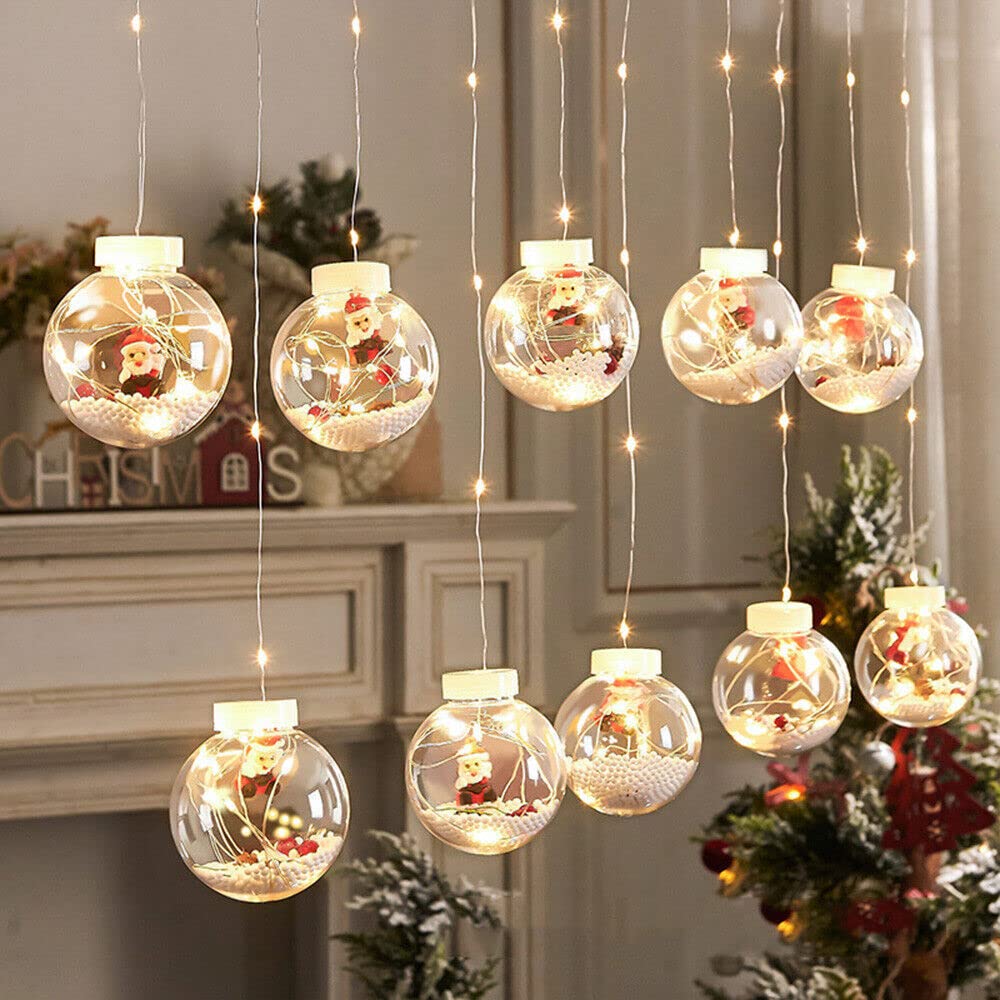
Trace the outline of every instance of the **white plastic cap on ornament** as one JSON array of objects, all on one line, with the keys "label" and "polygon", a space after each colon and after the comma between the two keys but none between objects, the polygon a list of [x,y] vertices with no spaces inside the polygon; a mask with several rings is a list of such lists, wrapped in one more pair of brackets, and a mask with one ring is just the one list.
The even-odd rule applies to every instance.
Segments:
[{"label": "white plastic cap on ornament", "polygon": [[592,264],[594,259],[592,238],[584,239],[563,239],[521,241],[520,246],[520,259],[522,267],[541,268],[548,269],[559,268],[567,264],[586,266]]},{"label": "white plastic cap on ornament", "polygon": [[110,267],[127,270],[139,270],[147,268],[162,267],[178,268],[184,264],[183,237],[171,236],[147,236],[121,235],[97,237],[95,242],[94,261],[96,267]]},{"label": "white plastic cap on ornament", "polygon": [[748,605],[746,612],[746,622],[748,631],[760,635],[802,634],[812,630],[813,618],[812,606],[803,602],[768,601]]},{"label": "white plastic cap on ornament", "polygon": [[767,272],[768,266],[768,257],[766,249],[723,247],[703,247],[700,251],[700,270],[704,272],[714,272],[733,277],[746,277]]},{"label": "white plastic cap on ornament", "polygon": [[884,592],[884,601],[886,609],[895,610],[934,610],[946,606],[946,595],[944,586],[902,586],[886,588]]},{"label": "white plastic cap on ornament", "polygon": [[213,704],[214,731],[230,735],[242,732],[257,732],[269,730],[287,730],[295,728],[298,724],[298,713],[297,700],[293,699],[276,700],[233,701]]},{"label": "white plastic cap on ornament", "polygon": [[449,672],[442,674],[442,695],[446,701],[458,700],[467,701],[510,699],[516,696],[519,690],[518,672],[509,668],[491,668]]},{"label": "white plastic cap on ornament", "polygon": [[591,656],[591,674],[597,676],[607,676],[619,678],[648,678],[662,675],[662,655],[660,649],[621,648],[612,648],[593,650]]},{"label": "white plastic cap on ornament", "polygon": [[385,294],[391,290],[390,271],[388,264],[372,261],[348,261],[327,263],[313,267],[311,273],[312,294],[315,296],[340,292],[345,293],[356,290],[377,294]]},{"label": "white plastic cap on ornament", "polygon": [[832,266],[831,287],[838,291],[853,292],[872,297],[877,297],[892,294],[894,290],[895,270],[890,268],[848,264],[836,264]]}]

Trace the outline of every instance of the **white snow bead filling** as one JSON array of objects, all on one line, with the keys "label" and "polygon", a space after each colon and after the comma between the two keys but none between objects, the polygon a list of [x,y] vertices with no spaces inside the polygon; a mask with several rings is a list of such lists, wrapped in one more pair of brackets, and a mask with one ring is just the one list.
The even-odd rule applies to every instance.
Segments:
[{"label": "white snow bead filling", "polygon": [[489,855],[509,852],[525,844],[545,827],[557,811],[559,803],[534,800],[532,811],[514,815],[504,810],[513,810],[522,805],[517,799],[506,803],[478,807],[474,810],[447,806],[420,810],[422,823],[432,832],[448,843],[473,853]]},{"label": "white snow bead filling", "polygon": [[752,354],[732,363],[721,364],[703,371],[690,371],[678,377],[683,385],[699,397],[723,404],[741,403],[759,400],[784,383],[793,372],[798,354],[798,347],[784,347],[778,348],[766,346],[755,350]]},{"label": "white snow bead filling", "polygon": [[829,407],[846,413],[865,413],[874,411],[898,399],[912,384],[920,368],[919,364],[885,366],[869,373],[836,376],[826,379],[809,389],[812,396]]},{"label": "white snow bead filling", "polygon": [[138,394],[126,395],[119,393],[112,397],[73,397],[60,403],[63,411],[83,430],[100,440],[113,442],[124,448],[146,447],[175,439],[198,425],[215,407],[219,399],[219,392],[204,391],[190,385],[182,394],[172,391],[148,398]]},{"label": "white snow bead filling", "polygon": [[635,355],[635,347],[627,343],[621,360],[614,371],[607,375],[606,370],[614,359],[605,351],[596,352],[576,350],[566,357],[547,361],[538,360],[530,370],[509,362],[500,362],[494,367],[499,380],[512,393],[526,402],[544,409],[562,411],[577,409],[604,400],[622,382],[630,369]]},{"label": "white snow bead filling", "polygon": [[313,838],[319,846],[316,851],[300,857],[285,856],[269,851],[263,859],[251,864],[234,861],[219,861],[191,866],[197,877],[207,885],[225,895],[246,902],[262,902],[282,899],[313,884],[323,876],[339,855],[343,844],[343,838],[334,834],[328,834]]},{"label": "white snow bead filling", "polygon": [[589,758],[580,758],[570,762],[569,782],[573,790],[585,804],[602,812],[614,815],[633,815],[651,812],[674,799],[687,784],[697,768],[697,763],[689,759],[652,753],[631,757],[625,754],[606,754]]},{"label": "white snow bead filling", "polygon": [[[336,451],[353,452],[365,451],[397,438],[412,428],[424,416],[432,401],[432,394],[422,390],[417,396],[404,402],[398,402],[380,409],[360,413],[343,415],[337,412],[335,404],[308,404],[285,411],[294,426],[317,444]],[[310,409],[318,405],[322,409],[320,414],[310,414]]]}]

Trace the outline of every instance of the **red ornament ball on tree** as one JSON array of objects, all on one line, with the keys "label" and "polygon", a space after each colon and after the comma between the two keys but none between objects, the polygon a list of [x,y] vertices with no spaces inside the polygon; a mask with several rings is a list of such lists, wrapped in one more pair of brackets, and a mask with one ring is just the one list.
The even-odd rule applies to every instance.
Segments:
[{"label": "red ornament ball on tree", "polygon": [[705,842],[702,846],[701,857],[704,866],[710,871],[717,875],[730,868],[734,860],[728,843],[720,839],[714,839]]}]

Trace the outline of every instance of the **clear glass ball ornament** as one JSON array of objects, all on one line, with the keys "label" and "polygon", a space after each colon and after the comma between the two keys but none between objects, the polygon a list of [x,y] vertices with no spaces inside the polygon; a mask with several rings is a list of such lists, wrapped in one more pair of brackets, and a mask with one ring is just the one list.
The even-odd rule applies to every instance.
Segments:
[{"label": "clear glass ball ornament", "polygon": [[701,271],[677,291],[666,308],[661,325],[662,344],[667,363],[677,380],[696,396],[715,403],[733,405],[753,403],[779,388],[794,372],[802,340],[802,318],[795,300],[780,282],[767,273],[768,259],[766,250],[728,247],[701,249]]},{"label": "clear glass ball ornament", "polygon": [[549,411],[568,411],[590,406],[610,396],[632,368],[639,342],[639,325],[635,309],[622,287],[608,274],[594,266],[591,239],[526,241],[521,244],[522,269],[506,280],[490,302],[483,329],[483,348],[494,373],[509,392],[530,405]]},{"label": "clear glass ball ornament", "polygon": [[338,765],[323,747],[297,728],[297,706],[294,700],[217,703],[215,707],[215,734],[197,748],[179,771],[170,800],[170,824],[176,846],[187,866],[205,885],[230,898],[246,902],[268,902],[284,899],[303,891],[321,878],[340,855],[348,829],[350,808],[347,787]]},{"label": "clear glass ball ornament", "polygon": [[884,597],[886,609],[873,620],[863,634],[855,652],[855,674],[860,691],[875,711],[895,725],[920,728],[938,726],[948,722],[964,709],[976,690],[982,669],[981,649],[975,632],[964,619],[946,607],[944,587],[935,586],[887,587]]},{"label": "clear glass ball ornament", "polygon": [[329,263],[312,269],[312,296],[288,315],[275,338],[271,356],[271,383],[280,408],[293,427],[320,446],[342,452],[363,452],[396,439],[414,427],[430,407],[437,387],[439,366],[435,340],[425,322],[409,304],[391,293],[389,266],[375,261]]},{"label": "clear glass ball ornament", "polygon": [[444,673],[441,684],[445,703],[433,711],[419,727],[410,743],[406,765],[406,786],[411,804],[423,826],[443,843],[472,854],[497,855],[517,849],[535,837],[554,818],[566,790],[566,764],[561,743],[551,723],[538,711],[517,698],[518,679],[516,670],[492,669]]},{"label": "clear glass ball ornament", "polygon": [[842,724],[850,704],[850,677],[844,658],[832,643],[812,628],[812,608],[806,603],[773,601],[750,605],[747,609],[747,630],[729,644],[718,661],[712,680],[713,703],[719,720],[737,744],[765,756],[782,756],[809,751],[829,739]]},{"label": "clear glass ball ornament", "polygon": [[225,390],[231,370],[231,339],[225,319],[210,295],[191,278],[177,269],[183,264],[183,241],[180,237],[116,236],[96,238],[94,263],[99,269],[71,290],[58,305],[48,323],[43,346],[43,367],[49,390],[67,418],[90,437],[121,448],[138,449],[167,444],[192,430],[212,412]]},{"label": "clear glass ball ornament", "polygon": [[823,405],[845,413],[869,413],[882,409],[901,397],[914,382],[923,360],[924,349],[920,324],[908,306],[893,293],[895,273],[893,269],[841,264],[833,267],[832,286],[809,301],[803,309],[804,339],[797,370],[799,380],[809,394]]},{"label": "clear glass ball ornament", "polygon": [[569,786],[584,804],[606,815],[635,816],[653,812],[673,800],[691,780],[699,763],[702,737],[699,721],[687,697],[677,686],[662,677],[660,649],[600,649],[592,652],[591,675],[564,700],[554,724],[566,751]]}]

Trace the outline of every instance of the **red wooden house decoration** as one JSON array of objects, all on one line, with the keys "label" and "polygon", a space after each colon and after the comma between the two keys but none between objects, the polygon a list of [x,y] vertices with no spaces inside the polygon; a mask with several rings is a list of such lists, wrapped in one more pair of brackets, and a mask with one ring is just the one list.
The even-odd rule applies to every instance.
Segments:
[{"label": "red wooden house decoration", "polygon": [[[256,505],[258,497],[258,475],[257,444],[251,435],[248,422],[230,411],[217,416],[194,437],[199,453],[201,488],[201,503],[212,506]],[[263,430],[261,443],[264,460],[264,490],[267,497],[267,469],[266,456],[269,434]]]}]

